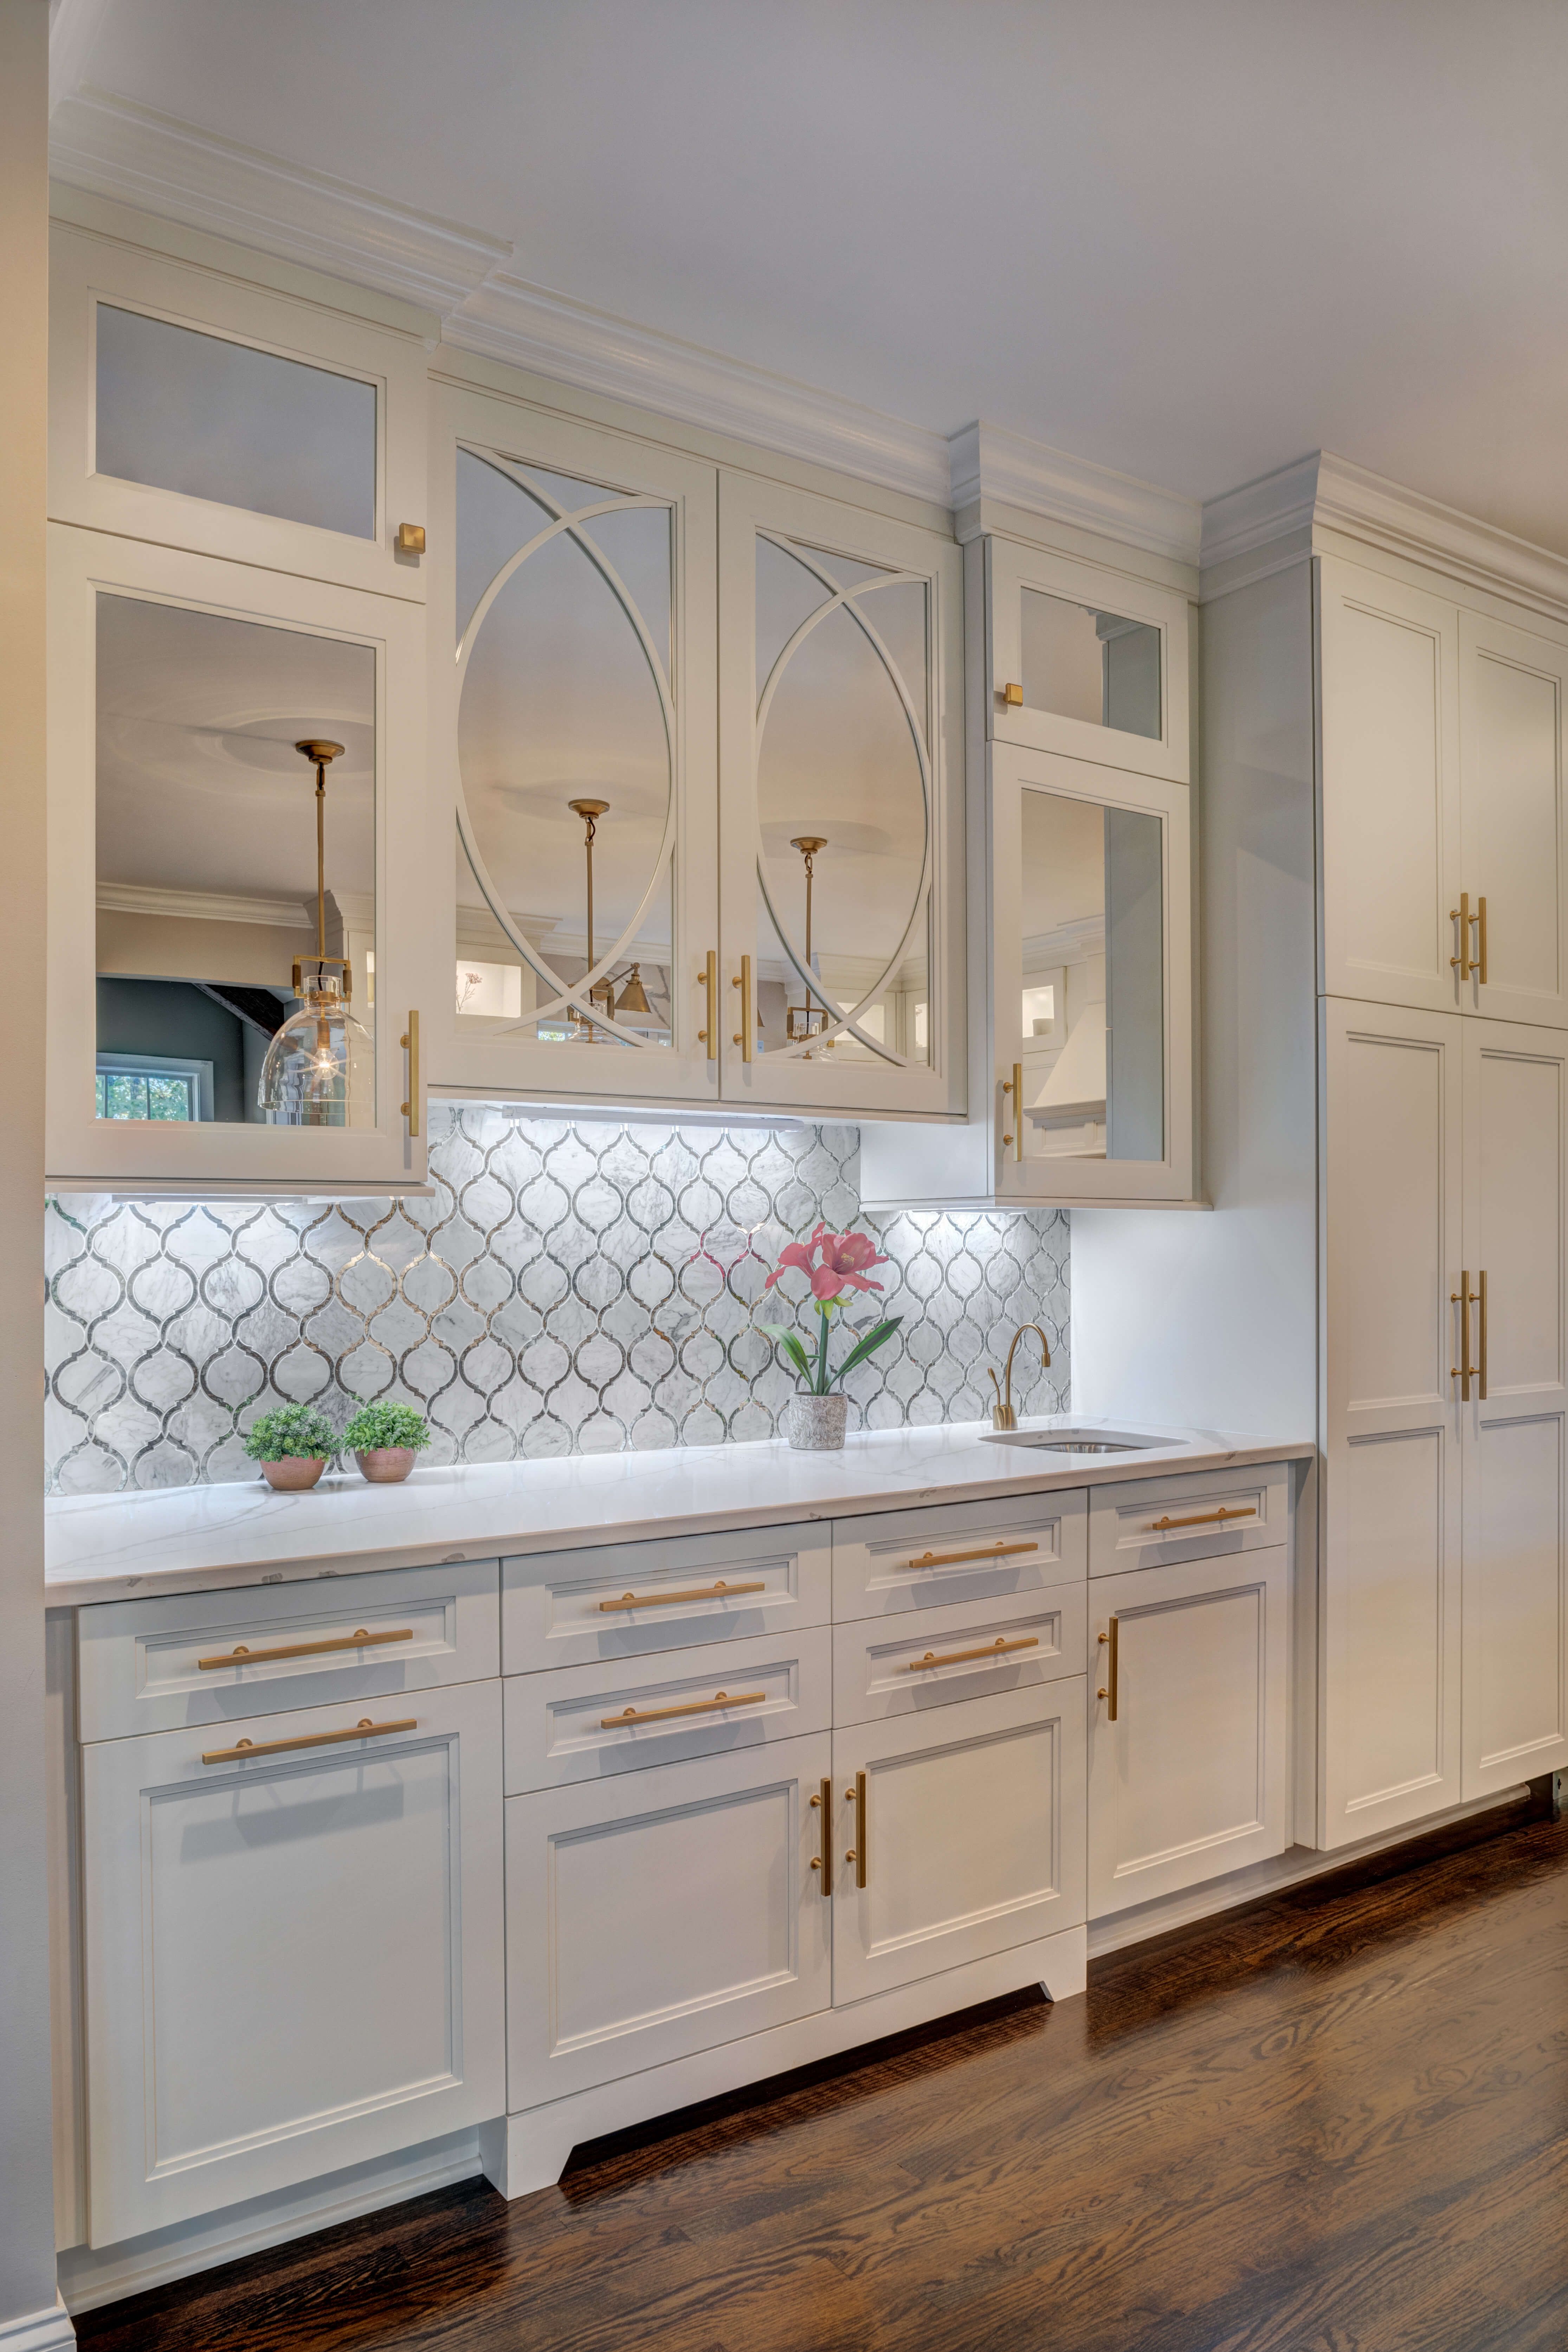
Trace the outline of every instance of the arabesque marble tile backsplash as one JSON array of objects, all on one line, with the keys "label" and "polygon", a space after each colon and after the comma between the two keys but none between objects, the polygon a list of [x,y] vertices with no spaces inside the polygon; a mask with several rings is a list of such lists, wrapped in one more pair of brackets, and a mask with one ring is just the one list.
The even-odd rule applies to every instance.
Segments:
[{"label": "arabesque marble tile backsplash", "polygon": [[[384,1395],[412,1401],[430,1418],[433,1463],[713,1444],[773,1435],[796,1383],[752,1320],[778,1248],[823,1219],[837,1228],[862,1221],[889,1256],[879,1308],[905,1318],[895,1337],[850,1379],[851,1428],[980,1419],[992,1402],[984,1370],[1019,1321],[1039,1321],[1050,1335],[1051,1371],[1020,1348],[1022,1409],[1065,1411],[1068,1393],[1069,1228],[1064,1213],[860,1216],[856,1127],[832,1125],[778,1129],[551,1122],[489,1106],[431,1107],[433,1200],[186,1204],[63,1195],[47,1202],[47,1486],[62,1494],[254,1478],[241,1439],[257,1412],[283,1399],[313,1399],[340,1428],[358,1402]],[[858,1326],[874,1302],[863,1298],[849,1312]]]}]

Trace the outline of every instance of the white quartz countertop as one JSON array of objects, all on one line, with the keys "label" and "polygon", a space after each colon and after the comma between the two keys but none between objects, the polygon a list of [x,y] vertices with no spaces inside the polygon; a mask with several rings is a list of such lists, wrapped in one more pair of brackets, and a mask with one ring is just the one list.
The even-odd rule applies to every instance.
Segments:
[{"label": "white quartz countertop", "polygon": [[[416,1470],[403,1486],[369,1486],[355,1470],[329,1475],[305,1495],[275,1494],[261,1481],[111,1496],[53,1498],[46,1504],[46,1601],[58,1607],[130,1597],[580,1547],[604,1542],[840,1517],[872,1511],[1312,1456],[1314,1444],[1141,1424],[1137,1433],[1159,1438],[1152,1447],[1107,1456],[1052,1454],[987,1441],[981,1423],[853,1435],[840,1453],[797,1453],[777,1441]],[[1025,1422],[1027,1430],[1097,1425],[1062,1418]]]}]

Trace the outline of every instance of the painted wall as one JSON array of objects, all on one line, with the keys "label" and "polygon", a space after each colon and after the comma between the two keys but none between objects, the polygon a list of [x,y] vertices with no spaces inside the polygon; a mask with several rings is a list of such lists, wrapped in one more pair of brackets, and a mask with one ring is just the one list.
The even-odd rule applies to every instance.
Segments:
[{"label": "painted wall", "polygon": [[[49,1486],[63,1494],[251,1478],[241,1435],[259,1410],[284,1398],[315,1399],[340,1427],[359,1400],[385,1395],[415,1402],[433,1423],[432,1463],[713,1444],[773,1435],[796,1383],[752,1318],[787,1319],[763,1285],[784,1241],[859,1221],[858,1129],[842,1125],[769,1129],[545,1121],[490,1107],[431,1107],[433,1201],[182,1204],[60,1197],[47,1207]],[[887,1255],[882,1301],[862,1298],[850,1313],[858,1326],[880,1309],[904,1317],[900,1330],[849,1380],[852,1428],[977,1420],[990,1410],[986,1360],[1000,1362],[1018,1322],[1039,1321],[1050,1336],[1051,1371],[1020,1348],[1018,1394],[1026,1412],[1065,1411],[1068,1400],[1069,1234],[1063,1213],[1011,1216],[889,1213],[863,1219]]]}]

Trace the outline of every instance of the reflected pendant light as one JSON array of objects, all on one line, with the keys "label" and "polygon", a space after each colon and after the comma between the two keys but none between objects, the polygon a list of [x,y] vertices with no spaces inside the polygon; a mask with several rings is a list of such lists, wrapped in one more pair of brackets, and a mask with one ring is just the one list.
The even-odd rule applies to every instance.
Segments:
[{"label": "reflected pendant light", "polygon": [[[816,971],[812,945],[814,867],[815,856],[828,845],[826,836],[805,835],[792,838],[790,845],[803,856],[805,890],[805,961],[807,972]],[[786,1040],[798,1043],[820,1035],[828,1024],[826,1007],[818,1014],[809,986],[804,1006],[786,1005]]]},{"label": "reflected pendant light", "polygon": [[324,856],[325,770],[344,747],[331,741],[307,738],[294,748],[316,768],[317,947],[314,973],[303,973],[300,959],[293,966],[293,990],[300,1007],[279,1027],[268,1045],[258,1085],[258,1104],[275,1126],[345,1127],[370,1097],[374,1081],[374,1044],[365,1029],[351,1013],[352,969],[349,960],[326,953]]}]

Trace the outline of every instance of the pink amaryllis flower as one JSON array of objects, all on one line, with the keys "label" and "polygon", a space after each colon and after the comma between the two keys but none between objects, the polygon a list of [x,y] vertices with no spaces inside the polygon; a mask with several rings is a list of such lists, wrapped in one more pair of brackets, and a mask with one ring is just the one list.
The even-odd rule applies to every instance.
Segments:
[{"label": "pink amaryllis flower", "polygon": [[799,1271],[806,1276],[820,1324],[814,1364],[796,1335],[785,1327],[763,1322],[758,1328],[779,1345],[813,1393],[824,1395],[891,1336],[902,1318],[889,1317],[861,1334],[836,1373],[827,1366],[828,1328],[832,1312],[847,1292],[879,1292],[884,1286],[871,1276],[870,1269],[889,1262],[868,1235],[859,1232],[835,1233],[819,1222],[807,1242],[787,1244],[763,1287],[772,1290],[787,1271]]}]

